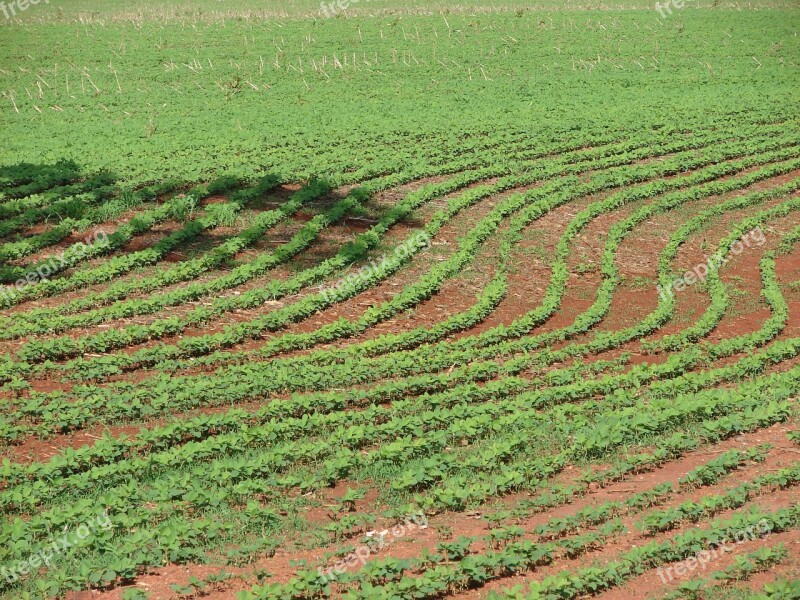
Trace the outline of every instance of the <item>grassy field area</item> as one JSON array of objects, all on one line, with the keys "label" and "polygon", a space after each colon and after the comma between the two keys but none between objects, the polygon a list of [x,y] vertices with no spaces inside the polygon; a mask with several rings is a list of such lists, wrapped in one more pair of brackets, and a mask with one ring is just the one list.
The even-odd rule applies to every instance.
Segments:
[{"label": "grassy field area", "polygon": [[[472,12],[464,5],[445,13],[432,9],[413,15],[417,3],[395,2],[394,13],[365,16],[345,10],[343,17],[324,19],[308,4],[288,5],[292,18],[212,17],[216,14],[248,15],[248,9],[222,2],[163,5],[131,3],[130,14],[187,16],[113,20],[115,2],[97,3],[94,17],[82,23],[69,19],[88,4],[63,1],[63,19],[50,21],[62,7],[54,2],[31,7],[20,15],[44,21],[21,25],[1,24],[0,108],[4,134],[0,156],[1,162],[77,160],[91,169],[111,169],[124,179],[139,182],[174,176],[195,182],[225,172],[250,176],[272,171],[301,176],[357,166],[396,150],[395,138],[404,150],[422,136],[456,145],[464,137],[514,130],[551,133],[598,129],[654,129],[701,117],[727,119],[797,113],[797,10],[786,8],[751,10],[683,8],[662,20],[654,8],[635,10],[525,9],[506,2],[506,12]],[[263,3],[252,3],[253,10],[267,10]],[[298,18],[307,9],[312,17]]]},{"label": "grassy field area", "polygon": [[795,0],[627,2],[439,0],[243,1],[4,0],[0,13],[0,598],[90,600],[317,600],[331,597],[349,600],[800,599],[800,163],[800,7]]}]

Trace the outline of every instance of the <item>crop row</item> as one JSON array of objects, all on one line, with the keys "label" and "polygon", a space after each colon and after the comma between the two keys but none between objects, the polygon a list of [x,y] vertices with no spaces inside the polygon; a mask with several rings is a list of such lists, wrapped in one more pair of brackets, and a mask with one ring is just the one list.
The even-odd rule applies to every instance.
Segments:
[{"label": "crop row", "polygon": [[[155,322],[148,327],[133,327],[95,335],[84,339],[58,338],[48,340],[40,349],[38,342],[30,353],[23,351],[19,356],[24,360],[37,360],[69,357],[87,351],[101,351],[167,335],[175,335],[190,325],[197,325],[223,312],[227,312],[236,308],[252,308],[290,293],[295,293],[304,286],[330,276],[377,244],[380,234],[419,205],[419,201],[413,204],[407,199],[386,215],[369,231],[361,235],[351,247],[345,247],[334,257],[286,282],[277,282],[262,289],[251,290],[236,297],[217,300],[212,308],[198,309],[181,321],[170,319]],[[431,236],[448,220],[465,207],[475,203],[488,192],[467,194],[467,201],[450,208],[448,213],[426,225],[426,233]],[[284,311],[296,314],[305,314],[321,309],[321,297],[307,299]],[[608,159],[598,163],[624,164],[655,151],[648,149],[639,153],[623,154],[621,159],[613,155]],[[548,172],[531,174],[516,178],[521,186],[548,176]],[[206,352],[202,347],[209,345],[203,338],[199,340],[184,340],[184,344],[198,346],[189,353],[194,354]],[[260,330],[257,325],[241,324],[238,329],[248,328],[248,335]],[[510,185],[507,180],[492,187],[491,192],[499,191]],[[437,185],[445,194],[454,190],[453,186],[446,183]],[[223,333],[217,335],[221,340],[234,334]],[[423,195],[423,202],[432,199]],[[284,323],[288,320],[284,318],[279,321]],[[404,204],[412,204],[407,209]]]}]

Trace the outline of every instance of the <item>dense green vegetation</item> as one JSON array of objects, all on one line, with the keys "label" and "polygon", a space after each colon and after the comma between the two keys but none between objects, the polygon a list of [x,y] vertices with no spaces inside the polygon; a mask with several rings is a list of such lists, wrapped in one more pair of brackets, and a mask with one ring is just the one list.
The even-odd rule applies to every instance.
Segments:
[{"label": "dense green vegetation", "polygon": [[[695,2],[664,16],[645,3],[459,3],[377,0],[352,5],[327,19],[312,0],[136,3],[55,1],[28,6],[0,28],[0,597],[27,600],[92,589],[111,598],[366,599],[419,600],[462,596],[537,600],[587,597],[608,591],[664,598],[798,598],[800,325],[800,75],[800,9],[791,1]],[[734,539],[730,556],[702,558]]]},{"label": "dense green vegetation", "polygon": [[[74,160],[92,169],[108,169],[138,182],[173,177],[199,182],[222,172],[248,176],[274,172],[291,177],[343,172],[383,158],[398,164],[426,164],[462,147],[467,138],[506,131],[560,133],[622,128],[645,130],[678,124],[692,115],[796,114],[796,12],[788,7],[754,11],[685,9],[661,20],[655,10],[559,10],[553,3],[547,11],[520,10],[488,14],[461,9],[445,14],[405,14],[402,1],[394,14],[337,18],[238,19],[96,20],[77,25],[67,18],[21,27],[0,23],[0,80],[3,135],[0,162]],[[56,9],[55,5],[31,7],[25,15]],[[204,10],[228,7],[207,2]]]}]

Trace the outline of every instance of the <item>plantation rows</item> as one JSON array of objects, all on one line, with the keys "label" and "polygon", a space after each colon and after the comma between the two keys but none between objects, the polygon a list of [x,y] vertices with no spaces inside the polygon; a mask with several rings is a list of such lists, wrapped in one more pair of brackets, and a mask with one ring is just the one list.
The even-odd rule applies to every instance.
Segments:
[{"label": "plantation rows", "polygon": [[[798,557],[780,543],[799,533],[796,390],[800,388],[797,251],[800,240],[800,129],[796,120],[750,120],[709,120],[632,135],[610,129],[537,139],[522,132],[496,133],[425,164],[389,158],[356,170],[296,181],[271,173],[253,181],[227,175],[202,185],[171,181],[127,189],[107,173],[83,173],[72,163],[7,167],[0,174],[0,297],[0,439],[5,457],[0,465],[0,566],[20,563],[47,547],[56,535],[107,514],[111,524],[25,577],[0,579],[0,593],[22,598],[96,587],[115,593],[171,564],[219,567],[227,575],[194,579],[175,596],[231,589],[243,600],[326,597],[416,599],[473,594],[495,598],[576,598],[633,584],[764,521],[769,527],[699,579],[674,581],[662,589],[676,596],[772,570],[783,574]],[[331,578],[322,576],[366,538],[422,511],[431,526]],[[658,294],[710,256],[725,256],[726,262],[684,292]],[[263,572],[295,553],[305,558],[272,580]],[[59,254],[62,264],[45,278],[25,279]],[[792,597],[792,582],[763,589],[765,597]],[[77,240],[104,231],[108,242],[78,250]],[[734,250],[753,231],[763,232],[762,243]],[[478,511],[481,525],[464,526],[465,515]],[[436,140],[419,140],[434,156]],[[616,497],[602,492],[625,483]]]}]

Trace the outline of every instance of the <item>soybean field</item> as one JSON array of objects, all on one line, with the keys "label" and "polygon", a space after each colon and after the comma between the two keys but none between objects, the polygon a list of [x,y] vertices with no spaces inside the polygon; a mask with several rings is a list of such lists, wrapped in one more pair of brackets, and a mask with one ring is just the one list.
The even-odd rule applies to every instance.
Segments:
[{"label": "soybean field", "polygon": [[335,0],[164,0],[4,0],[0,13],[0,598],[90,600],[344,600],[799,599],[800,593],[800,6],[796,0],[539,0]]}]

